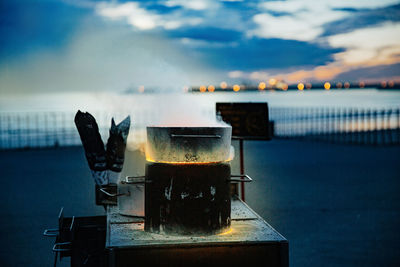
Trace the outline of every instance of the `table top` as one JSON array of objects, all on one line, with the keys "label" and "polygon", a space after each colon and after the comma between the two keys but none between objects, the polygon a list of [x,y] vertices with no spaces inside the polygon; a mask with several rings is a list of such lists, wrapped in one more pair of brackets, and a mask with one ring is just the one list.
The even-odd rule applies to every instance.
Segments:
[{"label": "table top", "polygon": [[276,242],[287,242],[287,240],[257,214],[245,203],[236,197],[233,197],[231,203],[231,227],[221,234],[209,235],[172,235],[160,234],[144,231],[144,218],[119,215],[117,206],[108,206],[107,213],[107,225],[106,248],[111,249],[123,248],[148,247],[154,246],[159,247],[178,246],[182,245],[187,246],[210,246],[244,244],[254,244]]}]

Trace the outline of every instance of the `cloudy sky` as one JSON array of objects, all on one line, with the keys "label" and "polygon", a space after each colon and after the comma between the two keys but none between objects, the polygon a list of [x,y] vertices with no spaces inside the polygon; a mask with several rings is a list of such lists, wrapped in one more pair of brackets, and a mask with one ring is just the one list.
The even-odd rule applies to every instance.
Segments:
[{"label": "cloudy sky", "polygon": [[0,89],[2,93],[24,93],[74,91],[121,91],[142,86],[166,90],[180,90],[183,86],[240,82],[259,82],[273,77],[283,79],[289,83],[328,80],[337,81],[400,80],[400,1],[386,0],[335,0],[239,1],[180,0],[158,1],[28,0],[1,0],[0,6]]}]

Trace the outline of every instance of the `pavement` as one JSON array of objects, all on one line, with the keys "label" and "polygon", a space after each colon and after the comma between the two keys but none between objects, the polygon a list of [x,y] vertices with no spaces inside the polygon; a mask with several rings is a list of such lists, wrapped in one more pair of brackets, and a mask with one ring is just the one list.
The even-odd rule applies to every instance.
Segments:
[{"label": "pavement", "polygon": [[[255,181],[246,185],[246,202],[270,224],[289,240],[290,266],[400,266],[400,260],[400,192],[400,146],[363,146],[287,140],[274,140],[269,142],[259,141],[245,141],[244,148],[245,170]],[[53,240],[42,236],[43,229],[56,227],[59,208],[64,207],[65,216],[84,216],[104,214],[104,209],[95,205],[94,196],[94,184],[81,147],[62,147],[49,149],[17,151],[0,151],[0,168],[2,172],[0,180],[0,199],[2,215],[0,219],[0,266],[52,266],[54,257],[51,251]],[[143,175],[145,161],[140,151],[127,151],[123,175]],[[239,173],[238,158],[232,160],[232,173]],[[69,259],[64,259],[58,266],[69,266]],[[238,144],[234,143],[237,156]]]}]

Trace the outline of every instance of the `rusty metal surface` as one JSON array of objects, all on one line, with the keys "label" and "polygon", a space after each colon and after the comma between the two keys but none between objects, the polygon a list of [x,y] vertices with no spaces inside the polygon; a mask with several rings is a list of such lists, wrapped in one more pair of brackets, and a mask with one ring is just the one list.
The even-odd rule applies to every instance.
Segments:
[{"label": "rusty metal surface", "polygon": [[144,231],[144,223],[142,218],[137,218],[118,215],[117,207],[109,206],[107,212],[108,221],[107,222],[107,231],[106,248],[110,249],[127,248],[153,247],[186,246],[208,246],[257,244],[286,242],[286,239],[281,235],[253,211],[244,203],[236,198],[232,198],[232,220],[231,227],[228,231],[218,235],[195,236],[179,235],[170,235],[158,234]]}]

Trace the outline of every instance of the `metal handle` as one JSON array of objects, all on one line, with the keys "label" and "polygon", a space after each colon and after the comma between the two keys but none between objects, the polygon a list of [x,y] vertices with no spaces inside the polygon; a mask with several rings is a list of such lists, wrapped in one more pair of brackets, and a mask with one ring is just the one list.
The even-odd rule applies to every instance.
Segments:
[{"label": "metal handle", "polygon": [[69,248],[61,248],[62,246],[71,245],[71,242],[62,242],[60,243],[55,243],[52,249],[53,252],[66,252],[72,250]]},{"label": "metal handle", "polygon": [[106,191],[105,188],[100,188],[99,190],[103,193],[110,197],[116,197],[125,195],[129,196],[131,194],[127,193],[121,193],[113,194]]},{"label": "metal handle", "polygon": [[221,135],[194,135],[178,134],[171,134],[170,136],[173,138],[221,138]]},{"label": "metal handle", "polygon": [[50,237],[54,237],[58,235],[59,231],[58,229],[46,229],[43,233],[44,236]]},{"label": "metal handle", "polygon": [[[226,179],[230,182],[251,182],[254,180],[251,177],[246,174],[241,174],[237,175],[231,175],[231,178],[230,179]],[[246,178],[244,179],[231,179],[233,178]]]},{"label": "metal handle", "polygon": [[[124,180],[121,181],[121,184],[144,184],[145,182],[145,176],[126,176]],[[142,179],[144,180],[135,181],[130,179]]]}]

